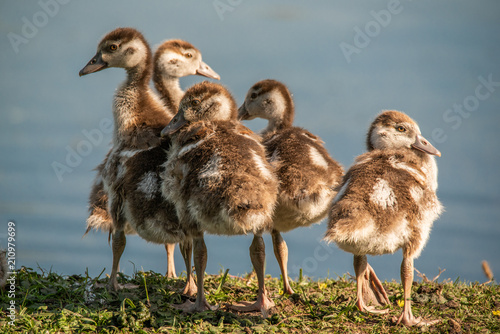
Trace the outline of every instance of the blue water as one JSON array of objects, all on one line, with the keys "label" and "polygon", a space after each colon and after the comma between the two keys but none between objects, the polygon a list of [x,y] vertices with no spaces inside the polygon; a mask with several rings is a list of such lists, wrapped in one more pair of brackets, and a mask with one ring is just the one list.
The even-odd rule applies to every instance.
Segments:
[{"label": "blue water", "polygon": [[[500,116],[500,4],[494,0],[481,2],[481,6],[467,1],[454,1],[453,6],[429,1],[403,1],[389,12],[388,1],[373,1],[368,4],[288,1],[269,3],[262,1],[233,1],[224,13],[213,7],[219,1],[152,1],[142,4],[131,1],[111,1],[99,4],[73,1],[56,6],[54,1],[39,2],[9,2],[0,4],[0,111],[0,244],[5,248],[7,221],[16,221],[16,264],[53,270],[65,274],[90,273],[95,276],[104,268],[110,272],[111,251],[105,234],[95,233],[83,238],[87,208],[87,197],[94,174],[92,170],[103,158],[109,147],[110,134],[99,127],[101,122],[111,119],[111,100],[114,91],[125,75],[121,69],[111,69],[82,78],[77,73],[94,54],[98,39],[117,26],[132,26],[140,29],[154,47],[167,38],[184,38],[202,50],[204,60],[217,71],[240,103],[251,85],[264,78],[274,78],[285,82],[294,94],[297,115],[295,123],[322,137],[332,155],[347,168],[364,149],[365,132],[376,114],[383,109],[398,109],[406,112],[418,121],[423,134],[441,151],[438,194],[447,211],[436,221],[427,246],[415,264],[419,271],[432,278],[441,268],[446,270],[439,279],[485,281],[480,262],[487,259],[496,275],[500,274],[500,136],[499,132]],[[299,268],[312,277],[334,277],[353,272],[351,255],[321,241],[326,227],[324,223],[283,235],[289,246],[289,270],[292,277],[297,277]],[[233,275],[251,271],[248,253],[251,237],[206,237],[209,252],[208,273],[216,273],[228,267]],[[136,236],[129,238],[122,260],[122,270],[129,274],[141,269],[166,272],[165,248],[148,243]],[[370,262],[382,279],[399,280],[400,253],[370,258]],[[58,178],[53,167],[54,162],[67,165],[68,149],[83,152],[80,160]],[[268,274],[279,276],[269,236],[266,236]],[[84,131],[100,131],[102,139],[86,147]],[[245,122],[255,131],[265,126],[263,121]],[[192,77],[181,80],[185,88],[202,79]],[[184,270],[182,259],[176,251],[177,272]],[[50,3],[52,7],[42,7],[40,3]],[[460,113],[455,105],[465,105]]]}]

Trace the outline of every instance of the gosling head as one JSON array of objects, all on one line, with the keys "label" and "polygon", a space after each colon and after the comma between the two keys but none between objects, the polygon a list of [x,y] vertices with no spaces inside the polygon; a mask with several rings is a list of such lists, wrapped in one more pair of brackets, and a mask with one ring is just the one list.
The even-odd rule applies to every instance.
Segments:
[{"label": "gosling head", "polygon": [[182,40],[168,40],[160,45],[154,55],[155,72],[163,76],[179,78],[190,75],[202,75],[213,79],[220,80],[220,76],[204,62],[202,60],[201,52],[191,44]]},{"label": "gosling head", "polygon": [[147,69],[151,64],[151,53],[149,45],[143,35],[135,29],[131,28],[117,28],[106,35],[99,43],[97,49],[97,53],[79,73],[80,76],[100,71],[107,68],[113,67],[124,68],[128,70],[142,66]]},{"label": "gosling head", "polygon": [[441,153],[426,140],[421,134],[418,124],[408,116],[402,112],[390,110],[382,112],[373,122],[370,127],[367,136],[367,144],[368,150],[379,149],[383,150],[388,149],[416,149],[431,155],[441,156]]},{"label": "gosling head", "polygon": [[275,80],[268,79],[255,83],[250,89],[247,94],[244,102],[238,110],[238,118],[244,120],[250,120],[258,117],[269,120],[271,124],[276,127],[288,127],[292,125],[294,117],[294,106],[291,93],[283,83]]},{"label": "gosling head", "polygon": [[226,88],[219,84],[206,81],[194,85],[187,90],[179,105],[179,111],[167,126],[162,130],[161,135],[164,136],[171,135],[188,124],[200,121],[219,121],[236,120],[237,116],[237,108],[235,100]]}]

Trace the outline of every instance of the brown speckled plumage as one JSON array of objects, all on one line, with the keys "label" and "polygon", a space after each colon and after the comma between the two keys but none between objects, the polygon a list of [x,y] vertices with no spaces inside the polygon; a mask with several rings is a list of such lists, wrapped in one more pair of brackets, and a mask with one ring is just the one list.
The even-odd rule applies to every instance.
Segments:
[{"label": "brown speckled plumage", "polygon": [[405,305],[399,321],[407,325],[428,325],[436,322],[413,317],[410,301],[414,259],[419,256],[429,236],[432,225],[442,212],[443,208],[436,195],[437,185],[437,166],[433,156],[441,154],[421,136],[419,127],[409,116],[397,111],[384,111],[374,120],[369,129],[367,136],[368,152],[357,157],[354,164],[345,175],[337,195],[332,204],[328,219],[328,228],[324,239],[330,242],[334,242],[342,249],[354,254],[354,264],[358,287],[358,306],[361,311],[368,311],[376,313],[384,313],[388,310],[378,310],[366,303],[372,302],[376,305],[384,305],[389,303],[385,290],[367,261],[366,255],[378,255],[395,252],[399,249],[403,249],[403,262],[401,266],[401,279],[403,284]]},{"label": "brown speckled plumage", "polygon": [[[185,239],[184,230],[180,227],[173,205],[162,197],[160,184],[162,163],[166,160],[165,148],[168,148],[169,141],[161,138],[160,133],[163,128],[170,120],[172,116],[148,86],[152,69],[152,56],[149,46],[141,33],[131,28],[118,28],[105,36],[99,44],[97,53],[89,63],[80,71],[80,76],[91,73],[110,67],[120,67],[127,70],[127,78],[114,95],[113,112],[115,124],[113,136],[113,147],[102,164],[98,168],[98,174],[91,196],[91,210],[97,214],[89,216],[88,227],[97,226],[96,220],[102,218],[101,222],[106,225],[113,236],[113,264],[109,286],[116,290],[118,286],[116,278],[119,260],[125,246],[125,233],[136,231],[140,236],[149,241],[162,244],[179,242]],[[111,226],[106,213],[111,217]],[[107,209],[102,207],[107,202]]]},{"label": "brown speckled plumage", "polygon": [[306,130],[298,127],[289,127],[264,136],[263,142],[267,150],[269,159],[275,168],[280,184],[279,201],[274,220],[274,229],[284,232],[288,231],[296,227],[309,225],[326,217],[328,205],[323,202],[330,202],[336,194],[334,190],[342,178],[343,170],[341,166],[331,158],[320,139]]},{"label": "brown speckled plumage", "polygon": [[237,115],[236,103],[230,93],[223,86],[207,82],[203,82],[190,88],[181,101],[179,111],[164,132],[173,139],[166,168],[164,189],[167,197],[175,203],[181,224],[188,222],[195,222],[201,232],[194,240],[195,265],[198,277],[198,294],[196,303],[188,309],[200,311],[211,308],[206,302],[203,290],[203,272],[206,265],[206,249],[203,239],[203,232],[224,235],[255,233],[250,254],[258,277],[259,285],[258,301],[249,307],[238,308],[242,310],[260,310],[265,314],[272,306],[264,287],[264,252],[261,234],[270,226],[277,193],[278,183],[271,166],[266,160],[265,151],[258,136],[235,120]]},{"label": "brown speckled plumage", "polygon": [[[276,197],[277,182],[272,168],[265,159],[265,150],[258,136],[235,120],[237,115],[236,102],[223,86],[207,82],[203,82],[190,88],[182,100],[179,113],[188,120],[186,125],[172,135],[172,146],[169,152],[170,156],[166,169],[166,196],[176,203],[180,217],[194,220],[199,224],[200,229],[209,233],[229,235],[252,233],[269,228]],[[252,217],[256,215],[263,215],[258,224]],[[191,106],[194,100],[202,102],[196,107]]]},{"label": "brown speckled plumage", "polygon": [[[414,121],[402,112],[386,111],[377,117],[370,127],[367,137],[367,146],[370,151],[358,157],[345,176],[338,195],[329,214],[329,225],[325,240],[337,242],[339,247],[358,255],[365,254],[377,255],[394,252],[403,247],[407,248],[411,256],[418,257],[428,237],[432,223],[441,214],[442,208],[436,196],[437,180],[437,169],[434,157],[410,146],[391,148],[389,130],[401,126],[405,127],[405,137],[413,138],[421,132]],[[378,139],[374,143],[373,136],[376,131],[384,138],[388,138],[387,143]]]},{"label": "brown speckled plumage", "polygon": [[359,156],[344,178],[341,193],[335,202],[329,215],[329,227],[325,239],[336,242],[339,247],[354,254],[360,255],[364,254],[377,255],[394,252],[403,247],[407,247],[410,256],[418,257],[427,240],[432,223],[441,212],[441,207],[431,183],[422,169],[423,164],[433,164],[433,158],[422,152],[410,149],[403,153],[399,150],[374,150]]},{"label": "brown speckled plumage", "polygon": [[286,86],[278,81],[267,79],[254,84],[247,93],[245,101],[239,109],[239,118],[246,120],[260,117],[269,120],[269,124],[262,134],[264,144],[266,148],[268,159],[274,167],[280,184],[279,189],[277,206],[274,213],[272,230],[275,253],[284,278],[284,291],[289,294],[293,293],[287,278],[287,263],[288,253],[286,245],[279,232],[286,232],[299,227],[307,226],[320,221],[326,217],[329,205],[336,193],[334,189],[340,183],[343,173],[343,169],[329,154],[325,148],[321,139],[302,128],[293,126],[295,110],[291,94]]},{"label": "brown speckled plumage", "polygon": [[[160,145],[160,130],[168,123],[175,112],[166,110],[148,86],[152,69],[152,55],[148,44],[143,35],[135,29],[129,28],[117,28],[103,37],[98,46],[98,53],[111,53],[105,48],[112,43],[119,43],[123,45],[135,39],[144,45],[144,61],[134,69],[127,69],[129,76],[116,93],[114,107],[115,120],[129,117],[123,129],[117,129],[121,134],[118,139],[115,132],[113,143],[121,145],[126,149],[145,149]],[[113,232],[112,220],[108,210],[108,195],[105,190],[102,176],[104,168],[111,153],[117,150],[110,149],[104,161],[96,168],[97,174],[91,189],[89,200],[89,216],[87,220],[87,233],[92,229]],[[127,233],[135,233],[129,225],[126,230]],[[122,117],[116,115],[121,109]],[[115,128],[121,125],[115,123]],[[137,50],[133,52],[141,52]]]},{"label": "brown speckled plumage", "polygon": [[265,152],[259,138],[248,129],[235,121],[219,121],[217,122],[198,122],[184,128],[176,137],[171,151],[173,159],[171,168],[174,179],[169,187],[172,200],[175,200],[178,207],[183,207],[179,214],[189,213],[188,217],[197,221],[202,230],[211,234],[229,235],[253,233],[269,228],[276,197],[277,181],[265,159]]},{"label": "brown speckled plumage", "polygon": [[[153,82],[167,110],[167,115],[173,115],[177,113],[178,105],[184,93],[181,89],[179,83],[179,78],[185,76],[198,74],[215,78],[219,77],[208,65],[203,62],[200,51],[191,44],[182,40],[169,40],[162,43],[155,52],[153,59],[154,68],[153,73]],[[113,231],[112,221],[108,211],[108,196],[104,189],[102,178],[102,169],[107,159],[96,168],[97,172],[96,178],[92,186],[89,198],[89,216],[87,220],[87,234],[91,229],[109,231]],[[105,43],[108,38],[119,39],[125,41],[129,41],[136,36],[145,42],[143,37],[125,29],[121,28],[104,37],[101,43]],[[158,127],[154,129],[155,134],[153,142],[144,146],[153,147],[157,145],[156,139],[158,132]],[[126,233],[131,234],[136,232],[127,224]],[[166,122],[170,122],[171,116],[167,116]],[[173,53],[177,56],[166,56]]]}]

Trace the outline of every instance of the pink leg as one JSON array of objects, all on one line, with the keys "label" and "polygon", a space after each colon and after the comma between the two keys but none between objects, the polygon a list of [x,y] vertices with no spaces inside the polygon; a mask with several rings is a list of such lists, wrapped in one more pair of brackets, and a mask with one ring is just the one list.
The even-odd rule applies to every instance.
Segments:
[{"label": "pink leg", "polygon": [[267,317],[272,307],[274,307],[274,303],[268,296],[267,290],[265,288],[264,275],[265,277],[265,245],[261,234],[255,234],[253,241],[250,247],[250,257],[256,273],[258,281],[258,294],[257,301],[253,303],[249,302],[240,302],[240,303],[231,305],[232,309],[243,312],[257,311],[261,311],[264,317]]},{"label": "pink leg", "polygon": [[197,289],[195,281],[193,277],[192,270],[191,262],[192,250],[193,243],[191,239],[187,239],[184,241],[179,243],[180,248],[182,256],[183,256],[186,268],[187,277],[186,284],[184,288],[181,293],[188,296],[192,297],[196,295]]},{"label": "pink leg", "polygon": [[[389,312],[389,309],[376,309],[375,306],[389,305],[389,301],[386,292],[371,266],[367,263],[367,259],[365,255],[354,255],[354,267],[356,275],[357,287],[357,305],[360,311],[364,312],[365,311],[377,314],[384,314]],[[375,304],[369,306],[365,303]]]},{"label": "pink leg", "polygon": [[167,253],[167,272],[166,274],[167,278],[177,278],[175,267],[174,255],[175,245],[176,244],[170,243],[166,244],[165,245],[165,249]]},{"label": "pink leg", "polygon": [[274,252],[280,268],[281,270],[283,281],[283,288],[284,294],[293,294],[294,292],[290,285],[287,273],[288,251],[287,244],[283,239],[279,231],[273,229],[272,233],[272,237]]},{"label": "pink leg", "polygon": [[435,324],[439,322],[439,320],[435,320],[431,321],[423,320],[421,317],[415,318],[412,313],[411,306],[411,290],[413,281],[414,273],[413,258],[407,255],[403,249],[403,259],[401,267],[401,280],[403,285],[404,293],[404,304],[403,311],[397,323],[397,324],[402,323],[407,326],[430,326]]},{"label": "pink leg", "polygon": [[108,289],[113,291],[117,291],[120,287],[117,281],[117,273],[119,270],[119,262],[125,248],[126,244],[126,239],[124,231],[115,231],[112,235],[112,249],[113,255],[112,266],[112,270],[110,275],[110,279],[108,283]]},{"label": "pink leg", "polygon": [[184,303],[180,305],[173,306],[186,312],[202,312],[208,310],[214,310],[218,307],[209,305],[205,297],[204,290],[204,273],[206,268],[207,258],[207,251],[206,246],[204,242],[203,235],[193,238],[194,252],[194,263],[197,276],[197,287],[198,291],[195,303],[193,303],[189,300]]}]

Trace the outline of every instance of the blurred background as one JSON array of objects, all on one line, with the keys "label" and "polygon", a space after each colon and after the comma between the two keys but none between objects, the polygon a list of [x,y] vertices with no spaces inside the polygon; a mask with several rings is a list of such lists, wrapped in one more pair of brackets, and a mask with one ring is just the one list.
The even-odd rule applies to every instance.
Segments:
[{"label": "blurred background", "polygon": [[[430,277],[445,269],[439,280],[487,281],[481,270],[481,261],[488,260],[494,273],[500,276],[500,3],[494,0],[478,2],[393,1],[347,2],[316,1],[306,4],[302,1],[245,1],[241,0],[179,1],[92,1],[42,0],[35,1],[3,1],[0,7],[0,247],[6,248],[8,221],[16,223],[16,265],[71,274],[110,272],[111,250],[105,233],[91,233],[83,239],[88,206],[87,199],[95,173],[93,169],[104,157],[110,146],[111,133],[102,125],[112,118],[111,109],[113,92],[126,75],[122,69],[111,69],[80,78],[77,73],[94,55],[97,44],[106,33],[120,26],[134,27],[142,31],[154,50],[165,39],[180,38],[189,41],[202,51],[204,61],[219,73],[240,104],[253,82],[272,77],[288,85],[296,103],[296,124],[323,138],[329,151],[347,170],[355,157],[365,151],[365,134],[370,123],[382,109],[403,110],[418,122],[424,136],[440,150],[438,195],[447,210],[435,223],[427,246],[415,263],[416,269]],[[289,247],[289,271],[292,278],[298,277],[300,267],[310,277],[335,277],[353,271],[351,255],[321,241],[326,228],[324,223],[284,234]],[[248,251],[252,236],[224,237],[206,236],[209,255],[207,273],[216,274],[223,268],[230,268],[230,274],[243,274],[252,271]],[[132,235],[128,240],[121,262],[121,270],[128,275],[140,269],[166,273],[165,249]],[[399,280],[401,252],[368,259],[382,280]],[[266,236],[268,274],[279,277],[279,268],[274,257],[270,237]],[[90,144],[84,133],[100,131],[103,139]],[[265,126],[265,121],[251,121],[244,124],[257,131]],[[203,78],[189,77],[180,81],[184,89]],[[176,252],[177,273],[185,269],[177,247]],[[54,166],[66,166],[57,172]]]}]

